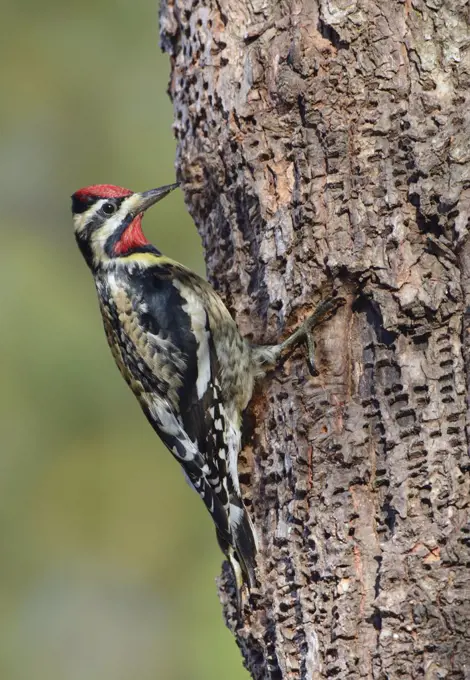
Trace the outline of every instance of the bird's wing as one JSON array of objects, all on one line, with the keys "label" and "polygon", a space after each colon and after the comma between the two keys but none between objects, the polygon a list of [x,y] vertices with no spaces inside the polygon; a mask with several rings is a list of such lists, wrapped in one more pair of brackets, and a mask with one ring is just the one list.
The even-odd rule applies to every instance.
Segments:
[{"label": "bird's wing", "polygon": [[231,480],[227,473],[227,449],[225,415],[218,377],[219,364],[210,333],[208,317],[202,301],[190,288],[160,275],[158,268],[136,282],[117,282],[111,295],[116,309],[117,323],[107,324],[119,330],[119,351],[112,347],[114,356],[125,378],[138,398],[147,417],[167,447],[182,465],[191,483],[201,496],[212,515],[222,538],[229,542],[229,503]]}]

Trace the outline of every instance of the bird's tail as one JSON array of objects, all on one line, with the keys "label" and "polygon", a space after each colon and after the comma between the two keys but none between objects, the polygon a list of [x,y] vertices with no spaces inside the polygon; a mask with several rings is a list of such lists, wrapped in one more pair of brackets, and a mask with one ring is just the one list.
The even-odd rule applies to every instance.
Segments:
[{"label": "bird's tail", "polygon": [[232,545],[233,551],[233,558],[237,560],[240,566],[242,573],[250,588],[256,587],[256,580],[255,571],[256,563],[257,543],[255,530],[249,515],[240,497],[236,496],[230,500],[230,527],[233,541]]},{"label": "bird's tail", "polygon": [[250,518],[238,491],[230,484],[228,494],[229,499],[227,503],[222,503],[219,495],[215,491],[207,479],[194,471],[190,465],[186,464],[184,469],[187,479],[192,487],[199,493],[211,515],[215,525],[217,538],[221,549],[231,564],[235,576],[238,593],[245,581],[251,589],[256,587],[255,568],[255,561],[257,549],[256,534]]},{"label": "bird's tail", "polygon": [[244,584],[248,585],[249,589],[256,588],[255,563],[255,557],[257,552],[255,535],[253,525],[245,508],[243,508],[243,514],[238,521],[237,527],[232,530],[233,532],[230,541],[217,529],[216,531],[219,544],[230,564],[234,575],[239,602],[241,602],[241,591]]}]

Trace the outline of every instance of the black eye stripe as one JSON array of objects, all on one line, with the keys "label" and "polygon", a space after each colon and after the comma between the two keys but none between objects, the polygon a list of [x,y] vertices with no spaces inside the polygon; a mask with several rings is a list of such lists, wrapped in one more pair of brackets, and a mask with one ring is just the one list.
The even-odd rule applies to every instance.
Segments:
[{"label": "black eye stripe", "polygon": [[72,197],[72,213],[77,214],[85,212],[95,203],[100,199],[92,196],[82,197],[81,195],[80,199],[75,193]]},{"label": "black eye stripe", "polygon": [[[94,196],[77,196],[75,193],[72,197],[72,213],[76,214],[85,213],[88,209],[99,201],[101,201],[106,197]],[[122,203],[127,197],[114,197],[106,200],[106,202],[101,205],[98,214],[101,210],[104,215],[108,216],[118,211],[118,210]],[[103,208],[107,205],[112,205],[114,209],[108,212]]]}]

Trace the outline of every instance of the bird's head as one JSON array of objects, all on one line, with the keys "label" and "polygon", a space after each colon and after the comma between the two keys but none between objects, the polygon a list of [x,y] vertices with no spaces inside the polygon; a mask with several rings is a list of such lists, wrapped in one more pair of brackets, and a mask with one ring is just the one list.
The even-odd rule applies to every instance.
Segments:
[{"label": "bird's head", "polygon": [[150,246],[142,231],[141,223],[144,212],[178,186],[177,183],[139,193],[111,185],[94,185],[80,189],[72,195],[72,210],[76,240],[89,266],[95,268],[107,261],[140,250],[144,250]]}]

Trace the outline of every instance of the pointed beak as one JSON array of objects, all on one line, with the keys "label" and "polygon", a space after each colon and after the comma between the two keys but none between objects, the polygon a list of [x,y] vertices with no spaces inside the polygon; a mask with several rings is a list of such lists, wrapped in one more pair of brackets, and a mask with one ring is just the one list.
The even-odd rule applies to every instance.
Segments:
[{"label": "pointed beak", "polygon": [[147,191],[135,195],[137,199],[133,212],[137,215],[146,211],[150,207],[162,199],[179,186],[178,182],[173,184],[167,185]]}]

